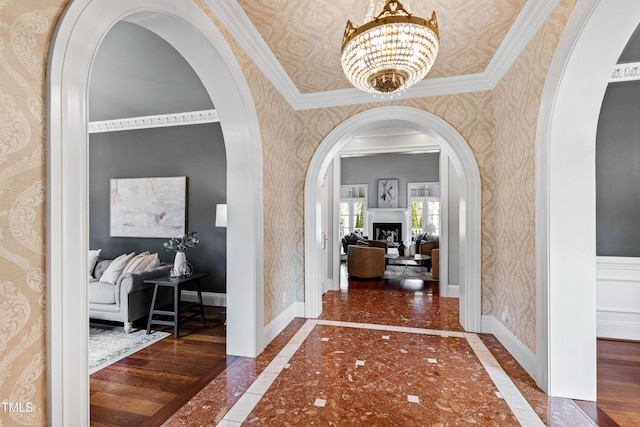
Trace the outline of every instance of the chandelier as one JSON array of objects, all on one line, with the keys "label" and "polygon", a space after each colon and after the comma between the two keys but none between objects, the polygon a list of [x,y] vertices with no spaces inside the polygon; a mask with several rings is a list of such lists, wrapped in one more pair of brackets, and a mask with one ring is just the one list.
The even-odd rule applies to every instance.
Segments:
[{"label": "chandelier", "polygon": [[341,61],[346,76],[355,87],[365,92],[386,94],[403,91],[424,78],[434,63],[439,47],[439,32],[435,11],[429,20],[414,16],[407,11],[399,0],[385,0],[385,4],[379,15],[358,27],[354,26],[351,21],[347,22],[342,44]]}]

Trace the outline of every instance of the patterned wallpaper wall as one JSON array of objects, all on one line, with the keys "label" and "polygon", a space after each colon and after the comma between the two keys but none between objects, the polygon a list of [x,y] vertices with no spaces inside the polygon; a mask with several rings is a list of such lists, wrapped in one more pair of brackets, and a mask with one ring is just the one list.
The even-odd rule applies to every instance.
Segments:
[{"label": "patterned wallpaper wall", "polygon": [[0,289],[0,402],[22,403],[23,412],[0,412],[0,426],[27,425],[46,425],[45,386],[46,345],[45,340],[45,237],[44,219],[45,211],[44,111],[45,63],[49,41],[65,1],[46,0],[0,1]]},{"label": "patterned wallpaper wall", "polygon": [[[44,197],[45,185],[43,100],[45,91],[44,69],[49,40],[67,0],[0,0],[0,401],[32,402],[34,411],[0,416],[0,427],[14,425],[45,426],[45,260]],[[430,111],[448,121],[466,138],[478,161],[482,182],[482,286],[483,314],[496,314],[506,305],[523,317],[507,326],[533,350],[535,342],[534,292],[533,191],[533,151],[539,95],[551,54],[575,0],[565,0],[494,93],[482,92],[400,101],[391,105],[405,105]],[[227,36],[247,79],[258,111],[264,150],[265,325],[292,303],[304,299],[303,248],[303,190],[307,167],[314,152],[325,136],[342,121],[376,104],[294,112],[238,46]]]},{"label": "patterned wallpaper wall", "polygon": [[536,300],[535,283],[536,279],[535,238],[535,140],[540,99],[547,71],[557,44],[571,12],[575,6],[577,0],[563,0],[501,81],[494,91],[495,131],[495,176],[496,180],[495,195],[495,270],[492,309],[485,314],[491,314],[497,319],[502,319],[503,310],[508,309],[510,314],[505,326],[534,353],[536,348]]}]

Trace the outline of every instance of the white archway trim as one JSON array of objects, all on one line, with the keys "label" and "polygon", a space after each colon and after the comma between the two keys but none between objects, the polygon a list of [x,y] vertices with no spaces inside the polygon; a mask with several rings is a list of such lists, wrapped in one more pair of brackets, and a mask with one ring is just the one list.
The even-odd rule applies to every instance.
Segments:
[{"label": "white archway trim", "polygon": [[322,244],[321,225],[321,181],[330,162],[350,139],[365,131],[383,127],[403,127],[413,129],[435,139],[452,160],[460,180],[461,227],[460,232],[460,300],[461,308],[460,313],[462,326],[468,331],[481,332],[481,262],[480,258],[481,232],[481,186],[479,170],[474,156],[464,138],[450,125],[438,116],[425,111],[408,107],[390,106],[367,110],[348,119],[335,128],[322,142],[314,154],[309,167],[305,183],[305,207],[304,211],[305,227],[305,313],[308,318],[318,317],[322,310],[322,288],[320,270],[320,249]]},{"label": "white archway trim", "polygon": [[48,426],[83,426],[89,424],[89,388],[87,363],[88,311],[85,271],[76,267],[86,264],[88,237],[88,134],[87,93],[92,62],[102,38],[115,23],[124,17],[162,36],[181,53],[199,76],[212,99],[219,114],[225,141],[228,169],[227,202],[229,207],[227,276],[228,330],[227,351],[231,354],[253,357],[263,350],[263,213],[262,192],[263,184],[261,140],[254,103],[240,67],[223,37],[204,13],[192,1],[158,0],[76,0],[70,4],[58,25],[50,46],[47,75],[47,393]]},{"label": "white archway trim", "polygon": [[548,73],[543,91],[537,129],[536,152],[536,204],[537,338],[538,383],[549,395],[585,400],[596,400],[596,331],[595,276],[596,256],[595,233],[595,151],[596,131],[602,100],[615,63],[640,20],[640,4],[635,0],[586,0],[578,2],[561,39]]}]

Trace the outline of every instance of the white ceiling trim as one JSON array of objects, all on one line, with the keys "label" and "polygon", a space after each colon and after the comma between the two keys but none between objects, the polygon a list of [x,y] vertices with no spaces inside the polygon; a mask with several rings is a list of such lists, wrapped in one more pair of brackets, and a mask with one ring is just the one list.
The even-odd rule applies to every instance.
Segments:
[{"label": "white ceiling trim", "polygon": [[100,133],[153,128],[190,125],[219,122],[217,111],[214,109],[210,110],[206,110],[178,113],[137,117],[110,120],[100,121],[94,121],[89,123],[89,133]]},{"label": "white ceiling trim", "polygon": [[617,64],[614,68],[612,75],[609,81],[611,83],[619,82],[640,80],[640,62]]},{"label": "white ceiling trim", "polygon": [[[251,58],[291,106],[294,110],[302,110],[388,101],[389,98],[375,97],[354,88],[308,94],[301,94],[236,0],[205,0],[205,3],[220,22]],[[485,71],[478,74],[424,80],[398,96],[404,99],[482,91],[493,89],[555,8],[560,0],[528,0]]]},{"label": "white ceiling trim", "polygon": [[205,4],[249,56],[288,102],[293,107],[301,94],[290,78],[269,47],[236,0],[204,0]]}]

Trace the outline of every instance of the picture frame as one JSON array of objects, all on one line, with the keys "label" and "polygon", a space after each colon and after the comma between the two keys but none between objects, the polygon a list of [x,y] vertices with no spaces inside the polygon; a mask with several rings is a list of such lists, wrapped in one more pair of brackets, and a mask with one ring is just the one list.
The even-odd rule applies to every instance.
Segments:
[{"label": "picture frame", "polygon": [[110,179],[110,237],[161,238],[169,238],[185,235],[187,228],[187,176],[178,177],[120,178]]},{"label": "picture frame", "polygon": [[378,179],[378,190],[377,194],[378,204],[378,208],[398,208],[398,179]]}]

